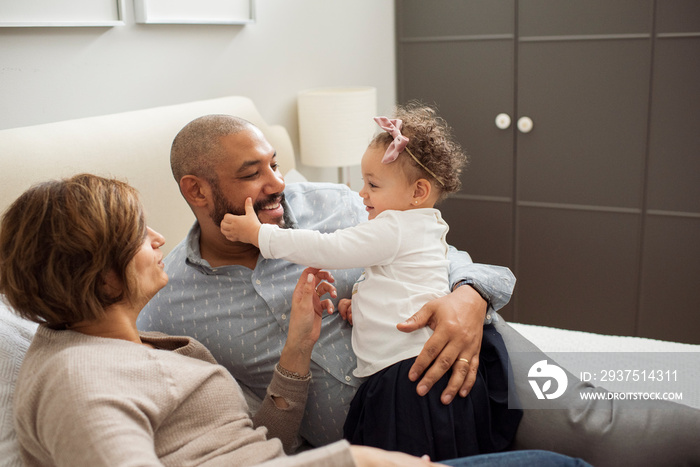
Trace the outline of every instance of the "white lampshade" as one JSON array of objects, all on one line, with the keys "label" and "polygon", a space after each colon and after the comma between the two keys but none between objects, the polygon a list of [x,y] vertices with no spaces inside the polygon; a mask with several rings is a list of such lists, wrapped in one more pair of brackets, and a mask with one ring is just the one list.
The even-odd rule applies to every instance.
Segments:
[{"label": "white lampshade", "polygon": [[301,162],[306,165],[320,167],[346,167],[359,165],[362,157],[375,132],[376,124],[373,119],[376,115],[376,87],[337,87],[335,88],[321,88],[302,91],[298,94],[298,110]]}]

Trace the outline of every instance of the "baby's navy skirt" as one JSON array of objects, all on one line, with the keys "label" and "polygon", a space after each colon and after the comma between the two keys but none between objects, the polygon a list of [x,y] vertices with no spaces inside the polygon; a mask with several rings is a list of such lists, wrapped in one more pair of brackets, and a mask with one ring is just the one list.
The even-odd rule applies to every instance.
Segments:
[{"label": "baby's navy skirt", "polygon": [[448,382],[451,371],[446,374],[431,389],[426,396],[420,397],[416,392],[417,382],[411,382],[408,378],[408,372],[416,357],[399,362],[372,375],[361,385],[352,401],[344,427],[344,436],[350,443],[371,446],[421,456],[428,453],[432,462],[506,450],[511,444],[522,416],[522,410],[508,408],[508,355],[502,338],[492,325],[485,325],[476,382],[466,398],[456,396],[450,405],[441,404],[440,397]]}]

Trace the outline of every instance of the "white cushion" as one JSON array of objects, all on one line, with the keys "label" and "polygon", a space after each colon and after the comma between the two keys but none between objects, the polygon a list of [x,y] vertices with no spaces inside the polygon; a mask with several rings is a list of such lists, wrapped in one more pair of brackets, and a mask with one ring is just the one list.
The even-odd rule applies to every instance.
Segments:
[{"label": "white cushion", "polygon": [[304,176],[304,175],[299,172],[295,169],[291,169],[285,174],[284,175],[284,179],[286,183],[308,182],[306,181],[308,181]]}]

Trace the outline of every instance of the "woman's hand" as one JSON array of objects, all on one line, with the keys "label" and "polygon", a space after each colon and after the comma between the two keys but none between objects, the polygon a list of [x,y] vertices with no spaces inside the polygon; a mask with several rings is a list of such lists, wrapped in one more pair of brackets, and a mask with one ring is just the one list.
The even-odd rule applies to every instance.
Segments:
[{"label": "woman's hand", "polygon": [[336,297],[336,289],[331,283],[335,281],[330,272],[312,268],[306,268],[302,273],[298,281],[292,296],[292,302],[287,340],[280,356],[280,366],[290,371],[304,375],[308,374],[312,349],[320,336],[321,322],[323,311],[333,312],[333,305],[330,299],[320,301],[320,296],[329,293],[332,297]]},{"label": "woman's hand", "polygon": [[221,232],[229,241],[236,242],[241,242],[255,245],[259,248],[258,235],[261,225],[253,206],[252,198],[248,197],[245,202],[245,215],[241,216],[227,213],[221,222],[220,227]]},{"label": "woman's hand", "polygon": [[418,395],[425,395],[435,383],[452,367],[453,371],[447,386],[440,399],[443,403],[448,404],[453,400],[458,390],[461,397],[466,397],[475,382],[479,363],[479,356],[483,334],[483,324],[488,304],[471,286],[461,286],[451,293],[427,303],[415,314],[403,323],[396,325],[400,331],[411,332],[427,325],[434,331],[414,363],[409,373],[410,381],[415,381],[425,372],[417,387]]},{"label": "woman's hand", "polygon": [[392,466],[403,467],[438,466],[442,464],[432,463],[427,455],[421,458],[398,452],[387,451],[371,447],[353,445],[350,448],[355,464],[359,467],[375,467],[384,466],[388,467]]}]

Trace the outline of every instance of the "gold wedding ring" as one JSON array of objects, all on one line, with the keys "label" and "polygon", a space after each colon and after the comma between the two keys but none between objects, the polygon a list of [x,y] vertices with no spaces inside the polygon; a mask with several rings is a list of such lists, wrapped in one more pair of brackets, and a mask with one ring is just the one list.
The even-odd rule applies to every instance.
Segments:
[{"label": "gold wedding ring", "polygon": [[459,361],[463,361],[468,364],[469,364],[469,360],[465,358],[459,358]]}]

